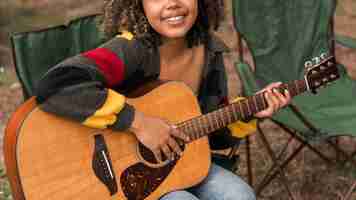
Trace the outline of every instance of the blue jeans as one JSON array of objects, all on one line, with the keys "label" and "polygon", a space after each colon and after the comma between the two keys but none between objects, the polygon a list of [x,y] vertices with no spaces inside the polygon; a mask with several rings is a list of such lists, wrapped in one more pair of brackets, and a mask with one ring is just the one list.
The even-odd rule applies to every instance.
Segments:
[{"label": "blue jeans", "polygon": [[160,198],[160,200],[255,200],[256,198],[254,193],[250,186],[235,174],[213,163],[212,164],[208,175],[203,182],[193,187],[186,190],[174,191],[167,194]]}]

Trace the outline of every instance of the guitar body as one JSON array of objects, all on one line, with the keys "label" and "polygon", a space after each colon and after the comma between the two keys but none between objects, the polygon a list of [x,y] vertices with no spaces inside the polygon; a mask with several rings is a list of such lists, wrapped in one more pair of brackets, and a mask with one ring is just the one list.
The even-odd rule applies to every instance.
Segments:
[{"label": "guitar body", "polygon": [[[18,109],[11,118],[6,129],[5,142],[5,159],[12,188],[15,199],[38,200],[62,200],[66,199],[95,200],[101,199],[134,200],[156,200],[168,192],[193,186],[200,182],[207,176],[210,165],[210,149],[206,136],[185,145],[185,149],[182,156],[171,162],[157,163],[150,161],[147,151],[141,151],[133,133],[127,132],[114,132],[110,130],[92,129],[79,124],[44,112],[39,109],[32,98]],[[173,123],[178,123],[201,115],[198,103],[192,91],[183,83],[175,82],[168,82],[154,89],[148,93],[138,98],[128,99],[129,104],[134,105],[136,109],[148,115],[160,117],[168,120]],[[94,172],[93,159],[95,152],[101,155],[102,151],[96,152],[96,138],[99,134],[105,141],[108,160],[99,160],[105,165],[108,161],[112,166],[112,170],[104,170],[106,178],[112,175],[117,184],[117,189],[112,196],[108,188],[98,177]]]}]

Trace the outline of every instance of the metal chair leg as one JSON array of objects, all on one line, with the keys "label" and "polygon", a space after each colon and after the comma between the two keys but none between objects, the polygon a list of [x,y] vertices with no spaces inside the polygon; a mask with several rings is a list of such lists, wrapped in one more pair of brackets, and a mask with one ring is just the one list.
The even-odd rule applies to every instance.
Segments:
[{"label": "metal chair leg", "polygon": [[[275,170],[276,166],[274,162],[273,164],[266,173],[266,174],[263,179],[260,183],[258,188],[262,191],[264,188],[268,186],[270,182],[274,179],[277,174],[278,176],[278,170]],[[303,145],[301,144],[296,151],[291,154],[291,156],[287,157],[283,163],[281,164],[281,168],[285,168],[288,163],[294,158],[305,145]],[[277,160],[282,160],[282,157],[286,150],[287,150],[288,146],[294,138],[292,135],[285,145],[283,149],[279,154],[277,157]],[[271,176],[271,174],[274,170],[274,172]]]},{"label": "metal chair leg", "polygon": [[251,155],[250,140],[250,136],[247,136],[246,139],[246,157],[247,161],[248,177],[248,182],[251,187],[253,187],[253,177],[251,161]]},{"label": "metal chair leg", "polygon": [[[287,183],[287,179],[285,175],[284,169],[282,168],[281,167],[271,147],[268,142],[268,141],[260,127],[260,123],[257,123],[257,126],[258,132],[261,137],[265,147],[266,147],[267,151],[278,170],[279,172],[280,170],[281,181],[282,183],[285,187],[289,195],[292,199],[293,200],[295,200],[294,196],[291,191]],[[257,195],[259,195],[261,191],[258,187],[257,190]]]}]

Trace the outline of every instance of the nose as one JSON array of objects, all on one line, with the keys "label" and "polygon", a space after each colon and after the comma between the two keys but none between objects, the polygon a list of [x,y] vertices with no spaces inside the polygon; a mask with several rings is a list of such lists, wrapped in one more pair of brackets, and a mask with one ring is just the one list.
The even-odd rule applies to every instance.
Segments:
[{"label": "nose", "polygon": [[180,0],[168,0],[167,9],[177,9],[181,7],[179,1]]}]

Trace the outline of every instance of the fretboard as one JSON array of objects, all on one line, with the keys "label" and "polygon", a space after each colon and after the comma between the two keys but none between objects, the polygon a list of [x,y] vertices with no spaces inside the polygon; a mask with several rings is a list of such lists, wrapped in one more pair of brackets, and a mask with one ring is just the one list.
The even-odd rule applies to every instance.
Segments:
[{"label": "fretboard", "polygon": [[[243,120],[248,119],[255,114],[267,108],[268,106],[267,102],[264,96],[265,91],[252,96],[250,96],[240,101],[233,103],[209,113],[200,116],[180,123],[178,124],[178,128],[189,136],[191,140],[195,140],[224,127],[231,123],[235,122],[239,120]],[[279,91],[288,90],[292,98],[293,97],[307,90],[306,82],[303,80],[299,80],[288,84],[283,84],[279,87]]]}]

